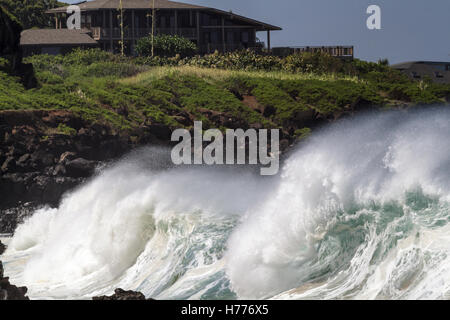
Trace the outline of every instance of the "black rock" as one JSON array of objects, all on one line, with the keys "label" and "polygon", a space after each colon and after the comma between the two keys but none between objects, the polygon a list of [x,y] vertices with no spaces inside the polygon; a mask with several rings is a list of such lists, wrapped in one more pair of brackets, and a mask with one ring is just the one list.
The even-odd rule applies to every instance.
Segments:
[{"label": "black rock", "polygon": [[74,160],[72,160],[67,162],[65,168],[66,172],[69,177],[73,177],[78,178],[78,177],[85,178],[90,177],[95,171],[96,165],[97,167],[97,162],[95,161],[90,161],[82,158],[78,158]]},{"label": "black rock", "polygon": [[9,278],[4,278],[3,275],[4,275],[2,262],[0,260],[0,300],[29,300],[29,299],[26,295],[26,294],[28,290],[26,287],[18,287],[13,285],[9,283]]},{"label": "black rock", "polygon": [[14,158],[14,157],[11,156],[6,159],[1,167],[1,171],[4,172],[13,171],[16,167],[16,162]]},{"label": "black rock", "polygon": [[[0,209],[0,233],[5,233],[12,234],[16,228],[18,224],[23,222],[27,218],[31,216],[36,209],[36,206],[32,203],[28,203],[24,204],[21,204],[13,208],[5,209]],[[1,247],[0,250],[1,252]]]},{"label": "black rock", "polygon": [[64,165],[63,164],[60,164],[56,165],[53,169],[52,175],[55,176],[62,176],[66,174],[66,170]]},{"label": "black rock", "polygon": [[[5,252],[6,248],[6,247],[0,240],[0,255],[1,255]],[[0,278],[4,277],[3,276],[3,274],[0,274]]]},{"label": "black rock", "polygon": [[[133,291],[126,291],[120,288],[115,290],[115,294],[111,296],[103,296],[93,297],[92,300],[102,301],[113,300],[146,300],[146,298],[142,293]],[[147,300],[151,300],[153,299],[149,299]]]}]

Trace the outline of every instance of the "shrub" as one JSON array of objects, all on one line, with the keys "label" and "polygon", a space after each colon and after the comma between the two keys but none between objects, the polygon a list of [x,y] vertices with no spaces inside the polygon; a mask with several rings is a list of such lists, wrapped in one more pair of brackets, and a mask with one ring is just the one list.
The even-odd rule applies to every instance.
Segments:
[{"label": "shrub", "polygon": [[415,103],[418,104],[434,104],[442,102],[441,99],[445,97],[445,91],[436,92],[436,86],[431,84],[427,85],[423,83],[411,83],[407,84],[399,84],[392,86],[388,93],[390,98],[392,99]]},{"label": "shrub", "polygon": [[62,57],[63,63],[66,65],[79,65],[86,66],[90,65],[94,63],[105,62],[120,62],[125,59],[119,55],[115,55],[109,52],[102,50],[98,48],[90,49],[80,49],[78,48]]},{"label": "shrub", "polygon": [[9,67],[10,61],[2,57],[0,57],[0,70],[7,71]]},{"label": "shrub", "polygon": [[312,131],[310,128],[305,127],[305,128],[295,130],[294,135],[296,137],[297,141],[306,139],[307,138],[311,135]]},{"label": "shrub", "polygon": [[216,52],[212,54],[201,56],[197,56],[180,61],[180,64],[192,66],[212,68],[232,70],[242,70],[253,71],[257,70],[268,71],[277,71],[281,69],[280,58],[274,56],[260,55],[251,50],[244,50],[240,51],[230,52],[223,54]]},{"label": "shrub", "polygon": [[179,61],[178,59],[164,57],[156,56],[153,57],[149,56],[141,56],[143,57],[138,57],[134,59],[134,63],[137,65],[154,66],[174,66],[178,65]]},{"label": "shrub", "polygon": [[330,73],[339,73],[343,72],[344,68],[344,62],[337,58],[331,56],[325,53],[315,52],[317,53],[305,52],[306,53],[294,54],[289,56],[284,59],[282,63],[284,70],[290,72],[317,73],[315,74]]},{"label": "shrub", "polygon": [[131,63],[124,63],[102,62],[94,63],[82,69],[82,75],[88,77],[129,77],[135,75],[140,72],[144,71],[144,68]]},{"label": "shrub", "polygon": [[75,136],[77,133],[76,129],[70,127],[62,123],[60,123],[57,128],[57,132],[60,134],[70,136]]},{"label": "shrub", "polygon": [[63,78],[60,76],[56,74],[49,71],[44,71],[37,73],[37,75],[36,76],[39,83],[40,84],[56,84],[61,83],[63,82]]},{"label": "shrub", "polygon": [[[177,35],[159,35],[154,37],[154,49],[155,55],[159,56],[168,57],[173,57],[179,55],[183,57],[190,56],[194,55],[197,51],[197,46],[193,42],[188,39],[181,37]],[[136,52],[141,56],[151,56],[152,41],[152,37],[150,35],[149,37],[141,38],[138,42],[136,48]]]}]

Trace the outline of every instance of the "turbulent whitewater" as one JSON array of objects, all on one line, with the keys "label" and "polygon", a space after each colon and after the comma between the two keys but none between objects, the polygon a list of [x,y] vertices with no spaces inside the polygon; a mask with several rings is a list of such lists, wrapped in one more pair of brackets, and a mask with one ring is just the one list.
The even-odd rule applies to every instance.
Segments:
[{"label": "turbulent whitewater", "polygon": [[30,298],[61,299],[87,298],[101,294],[109,294],[117,287],[140,291],[150,298],[162,299],[449,299],[450,295],[450,114],[444,107],[411,112],[395,112],[362,116],[339,122],[317,132],[288,156],[279,177],[261,177],[251,168],[200,167],[196,168],[165,168],[164,151],[150,148],[128,157],[115,165],[103,169],[88,183],[66,196],[58,209],[42,208],[17,229],[2,260],[12,283],[28,286]]}]

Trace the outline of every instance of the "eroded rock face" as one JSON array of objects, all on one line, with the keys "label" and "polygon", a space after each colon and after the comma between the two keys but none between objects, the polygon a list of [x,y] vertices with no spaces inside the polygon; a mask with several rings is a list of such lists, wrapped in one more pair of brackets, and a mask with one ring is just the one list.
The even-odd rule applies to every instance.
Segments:
[{"label": "eroded rock face", "polygon": [[33,214],[37,208],[31,203],[25,203],[13,208],[8,209],[0,210],[0,233],[13,234],[18,224],[23,222],[27,218]]},{"label": "eroded rock face", "polygon": [[[146,300],[146,298],[142,293],[138,292],[130,291],[126,291],[120,288],[115,290],[115,294],[111,296],[105,296],[93,297],[93,300],[101,301],[110,300]],[[147,300],[151,300],[153,299],[149,299]]]},{"label": "eroded rock face", "polygon": [[[44,206],[57,207],[64,193],[73,189],[94,175],[97,168],[106,162],[113,161],[135,148],[146,145],[172,145],[170,140],[172,129],[166,125],[155,123],[151,119],[147,119],[136,128],[120,131],[106,124],[89,121],[67,110],[12,110],[0,112],[0,233],[12,233],[22,217],[27,216],[29,210]],[[251,128],[260,129],[264,126],[260,123],[246,123],[242,120],[225,113],[200,108],[197,110],[213,122],[216,127],[239,128],[247,129]],[[282,130],[280,134],[282,152],[290,146],[293,141],[289,132]],[[175,115],[184,119],[186,125],[192,124],[194,117],[186,112]],[[24,213],[24,206],[28,207]]]},{"label": "eroded rock face", "polygon": [[[29,111],[0,111],[0,195],[0,233],[11,233],[24,214],[24,207],[33,209],[42,205],[57,206],[63,194],[79,185],[94,174],[98,166],[105,162],[115,160],[132,149],[145,144],[161,145],[167,139],[168,129],[155,130],[149,127],[138,128],[133,132],[117,132],[109,126],[85,121],[77,115],[65,110],[46,111],[38,110]],[[67,132],[63,132],[59,129],[61,125],[71,129]]]},{"label": "eroded rock face", "polygon": [[29,300],[29,299],[26,295],[28,289],[25,287],[18,287],[13,285],[9,283],[9,278],[3,278],[4,274],[2,262],[0,260],[0,300]]}]

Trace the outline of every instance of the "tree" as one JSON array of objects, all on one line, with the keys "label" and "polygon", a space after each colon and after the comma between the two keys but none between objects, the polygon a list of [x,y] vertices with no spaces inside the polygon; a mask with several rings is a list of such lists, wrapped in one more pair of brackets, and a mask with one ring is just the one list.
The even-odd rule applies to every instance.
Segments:
[{"label": "tree", "polygon": [[0,5],[0,56],[10,58],[13,69],[14,68],[21,63],[20,46],[20,36],[22,29],[20,22],[6,9]]},{"label": "tree", "polygon": [[124,56],[124,13],[123,4],[122,0],[120,0],[119,6],[120,16],[120,22],[121,38],[120,42],[121,48],[121,55]]},{"label": "tree", "polygon": [[39,28],[47,28],[54,27],[54,20],[52,16],[45,13],[45,11],[53,8],[61,6],[66,4],[61,3],[56,0],[0,0],[0,4],[19,20],[22,25],[24,29],[28,29],[36,27]]},{"label": "tree", "polygon": [[1,70],[14,75],[20,76],[23,84],[27,89],[35,87],[37,83],[34,75],[33,66],[30,64],[22,64],[22,53],[20,47],[20,36],[22,29],[20,22],[6,9],[0,5],[0,57],[3,63],[0,64]]},{"label": "tree", "polygon": [[150,35],[149,37],[141,38],[138,42],[136,47],[136,51],[138,55],[143,56],[151,56],[155,55],[167,57],[172,57],[178,55],[182,56],[182,57],[194,55],[197,51],[197,45],[190,40],[177,35],[158,35],[154,36],[154,37]]},{"label": "tree", "polygon": [[156,13],[155,4],[155,0],[153,0],[152,3],[152,23],[151,40],[151,56],[154,57],[154,53],[155,43],[154,44],[155,35]]}]

